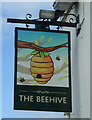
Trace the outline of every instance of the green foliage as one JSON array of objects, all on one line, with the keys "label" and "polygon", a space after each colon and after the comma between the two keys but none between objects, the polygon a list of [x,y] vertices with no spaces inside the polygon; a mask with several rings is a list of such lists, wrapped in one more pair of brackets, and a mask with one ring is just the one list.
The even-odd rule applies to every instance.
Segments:
[{"label": "green foliage", "polygon": [[46,55],[50,55],[50,53],[46,52],[43,53]]},{"label": "green foliage", "polygon": [[44,58],[44,52],[40,51],[40,57]]},{"label": "green foliage", "polygon": [[31,55],[35,55],[39,53],[39,51],[33,51],[32,50]]},{"label": "green foliage", "polygon": [[39,53],[40,57],[44,58],[46,54],[47,55],[50,55],[50,53],[41,51],[33,51],[32,50],[31,55],[35,55]]}]

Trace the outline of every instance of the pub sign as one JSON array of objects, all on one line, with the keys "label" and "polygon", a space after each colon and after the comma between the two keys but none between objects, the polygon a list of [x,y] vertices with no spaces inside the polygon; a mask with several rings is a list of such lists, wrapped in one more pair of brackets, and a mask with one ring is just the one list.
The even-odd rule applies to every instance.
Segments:
[{"label": "pub sign", "polygon": [[15,28],[15,72],[14,93],[14,109],[17,110],[28,110],[45,111],[66,112],[70,112],[72,111],[72,107],[71,102],[72,104],[71,97],[71,72],[70,55],[71,51],[70,40],[70,32],[66,31],[46,30],[38,30],[26,28]]}]

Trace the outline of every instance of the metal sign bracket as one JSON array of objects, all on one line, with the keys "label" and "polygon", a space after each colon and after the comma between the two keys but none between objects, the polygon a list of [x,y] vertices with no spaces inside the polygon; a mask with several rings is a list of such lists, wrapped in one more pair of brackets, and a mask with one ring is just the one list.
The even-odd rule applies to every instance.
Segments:
[{"label": "metal sign bracket", "polygon": [[[63,14],[60,16],[73,16],[69,18],[68,22],[59,21],[52,19],[32,19],[31,20],[32,16],[29,12],[26,16],[26,19],[21,19],[7,18],[7,22],[10,23],[15,23],[26,24],[26,27],[29,28],[30,26],[30,24],[34,24],[35,25],[35,29],[49,29],[50,31],[50,26],[57,26],[57,30],[59,30],[60,27],[71,27],[78,28],[77,27],[78,22],[79,24],[79,15],[77,16],[74,14]],[[78,29],[77,30],[77,37],[79,32]]]}]

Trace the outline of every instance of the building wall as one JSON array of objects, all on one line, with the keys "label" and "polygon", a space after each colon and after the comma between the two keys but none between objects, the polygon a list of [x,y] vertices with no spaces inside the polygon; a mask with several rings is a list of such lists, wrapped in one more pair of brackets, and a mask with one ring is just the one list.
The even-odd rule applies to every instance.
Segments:
[{"label": "building wall", "polygon": [[[92,57],[92,52],[91,54],[92,48],[91,47],[92,41],[91,40],[92,36],[91,32],[92,34],[92,24],[91,24],[90,25],[90,74],[91,72],[92,70],[92,63],[91,65]],[[90,92],[90,117],[92,120],[92,92]],[[92,10],[92,2],[91,0],[90,7],[90,24],[91,22],[92,20],[92,14],[91,16],[92,12],[91,14]],[[90,75],[90,91],[92,91],[92,86],[91,88],[92,82],[91,77],[92,79],[92,74],[91,74]]]},{"label": "building wall", "polygon": [[75,9],[72,10],[72,13],[79,14],[80,20],[80,24],[82,21],[84,17],[85,19],[81,29],[80,33],[77,38],[76,35],[76,29],[74,28],[61,28],[61,30],[66,30],[71,31],[71,40],[72,48],[71,52],[72,52],[71,56],[72,60],[72,105],[73,111],[71,115],[72,118],[90,118],[90,3],[88,2],[80,2],[76,5]]},{"label": "building wall", "polygon": [[[76,11],[79,13],[80,17],[80,22],[82,22],[84,16],[85,19],[80,32],[79,36],[76,38],[75,39],[74,50],[72,56],[72,60],[73,62],[72,67],[73,73],[72,71],[73,77],[73,102],[74,100],[73,109],[73,117],[88,118],[90,118],[90,3],[79,3],[79,4]],[[84,8],[84,13],[83,10],[83,6]]]}]

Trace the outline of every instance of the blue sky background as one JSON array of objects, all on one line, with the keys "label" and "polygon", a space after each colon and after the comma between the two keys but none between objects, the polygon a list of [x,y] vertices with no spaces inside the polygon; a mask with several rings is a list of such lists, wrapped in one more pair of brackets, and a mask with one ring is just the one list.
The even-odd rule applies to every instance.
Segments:
[{"label": "blue sky background", "polygon": [[13,105],[14,99],[13,101],[14,95],[14,29],[16,26],[19,27],[25,27],[25,25],[17,24],[13,24],[7,23],[7,18],[25,18],[25,15],[28,13],[30,13],[34,16],[31,18],[38,18],[40,8],[41,9],[53,9],[52,6],[53,3],[48,2],[44,3],[46,2],[33,2],[29,3],[25,2],[18,2],[14,3],[10,2],[3,2],[2,5],[2,114],[3,112],[2,117],[5,118],[51,118],[61,118],[63,117],[63,113],[59,112],[48,112],[30,111],[23,111],[13,110]]}]

